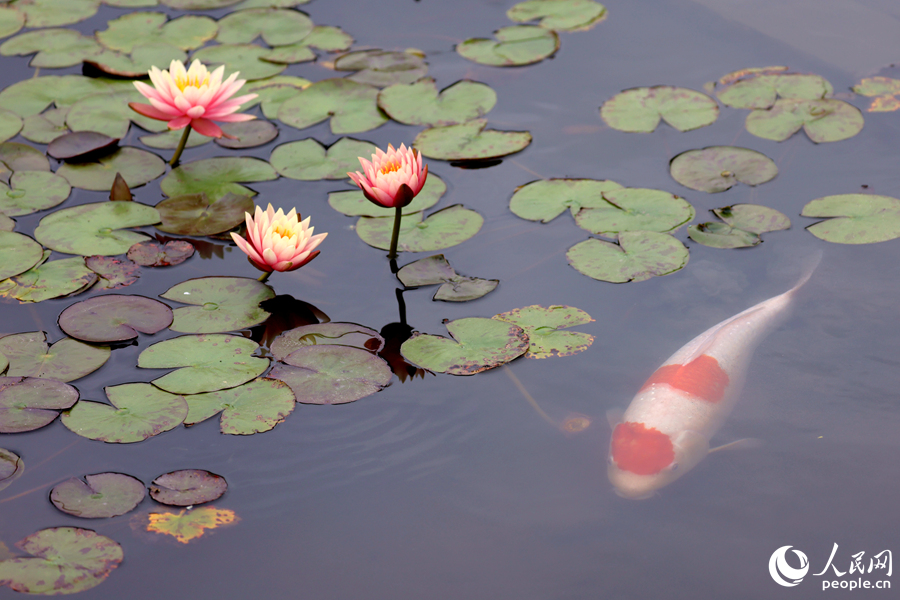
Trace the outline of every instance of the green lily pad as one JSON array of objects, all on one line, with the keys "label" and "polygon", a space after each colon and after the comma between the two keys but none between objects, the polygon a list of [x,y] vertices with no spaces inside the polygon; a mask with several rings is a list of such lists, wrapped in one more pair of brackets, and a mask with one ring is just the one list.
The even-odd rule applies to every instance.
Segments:
[{"label": "green lily pad", "polygon": [[0,433],[19,433],[35,430],[50,424],[58,417],[59,411],[71,407],[78,399],[78,391],[73,387],[61,382],[50,379],[6,376],[0,378]]},{"label": "green lily pad", "polygon": [[714,213],[725,222],[734,227],[759,234],[774,231],[789,229],[791,224],[789,218],[779,211],[768,207],[750,204],[737,204],[721,208],[713,209]]},{"label": "green lily pad", "polygon": [[[164,43],[186,51],[198,48],[216,36],[218,26],[215,20],[205,16],[188,15],[169,20],[166,14],[157,12],[136,12],[123,15],[108,22],[107,29],[96,33],[97,40],[109,49],[131,54],[137,46]],[[162,68],[168,68],[168,62],[156,65]]]},{"label": "green lily pad", "polygon": [[443,301],[467,301],[479,298],[494,290],[499,285],[499,280],[488,280],[480,278],[462,276],[457,273],[442,254],[421,259],[406,265],[397,272],[397,277],[405,287],[417,287],[442,284],[432,299]]},{"label": "green lily pad", "polygon": [[29,116],[24,118],[21,135],[28,140],[37,143],[44,144],[48,144],[58,137],[70,131],[65,122],[69,107],[55,109],[49,109],[43,113]]},{"label": "green lily pad", "polygon": [[818,238],[834,243],[851,244],[861,244],[883,242],[900,237],[900,200],[892,197],[864,194],[841,194],[819,198],[805,204],[800,216],[829,219],[809,226],[807,230]]},{"label": "green lily pad", "polygon": [[183,63],[187,60],[187,53],[177,46],[167,42],[159,41],[136,45],[132,49],[130,54],[108,50],[88,58],[84,62],[104,73],[113,76],[137,79],[145,77],[152,66],[159,65],[169,65],[174,59]]},{"label": "green lily pad", "polygon": [[350,346],[376,353],[381,351],[384,346],[385,341],[379,333],[367,327],[353,323],[337,322],[328,322],[301,326],[284,332],[271,343],[270,351],[275,360],[282,361],[294,351],[300,347],[328,345]]},{"label": "green lily pad", "polygon": [[4,257],[0,265],[0,280],[24,273],[36,265],[43,258],[43,247],[27,236],[13,232],[0,231],[0,256]]},{"label": "green lily pad", "polygon": [[256,192],[238,183],[269,181],[277,178],[277,174],[272,165],[260,159],[248,157],[217,157],[184,164],[171,171],[160,183],[162,191],[166,196],[170,197],[204,193],[215,202],[228,194],[243,196],[255,196]]},{"label": "green lily pad", "polygon": [[669,232],[692,220],[696,214],[693,207],[681,197],[659,190],[640,188],[622,188],[605,191],[602,195],[607,206],[583,208],[575,215],[576,222],[580,227],[596,234],[607,234],[638,230],[664,232]]},{"label": "green lily pad", "polygon": [[670,174],[679,183],[691,189],[713,193],[721,192],[731,188],[738,182],[754,186],[770,181],[777,175],[778,169],[774,161],[762,154],[753,150],[729,146],[714,146],[698,150],[686,151],[674,157],[670,163]]},{"label": "green lily pad", "polygon": [[528,336],[523,329],[517,325],[493,319],[479,318],[463,318],[446,323],[446,327],[453,339],[427,334],[415,333],[413,337],[403,343],[400,350],[406,360],[428,370],[456,375],[472,375],[504,364],[524,354],[529,348]]},{"label": "green lily pad", "polygon": [[[138,139],[145,145],[155,149],[160,149],[173,150],[177,148],[185,130],[167,130],[161,133],[142,136]],[[214,140],[215,138],[201,135],[192,129],[189,135],[185,148],[192,148],[204,145]]]},{"label": "green lily pad", "polygon": [[227,489],[227,481],[221,476],[204,470],[194,469],[185,469],[168,473],[155,478],[150,487],[150,496],[159,503],[174,506],[190,506],[207,503],[220,498]]},{"label": "green lily pad", "polygon": [[4,214],[0,211],[0,231],[13,231],[15,227],[15,221]]},{"label": "green lily pad", "polygon": [[875,97],[867,110],[869,112],[890,112],[900,109],[900,101],[897,97],[900,93],[900,80],[886,77],[874,77],[870,78],[864,78],[855,86],[851,89],[856,93],[868,97]]},{"label": "green lily pad", "polygon": [[734,108],[755,109],[768,109],[775,104],[777,98],[807,100],[821,99],[832,94],[833,89],[830,83],[819,75],[781,73],[786,67],[772,67],[761,69],[750,69],[727,75],[720,82],[728,82],[717,93],[717,98],[725,104]]},{"label": "green lily pad", "polygon": [[24,470],[24,461],[17,455],[7,450],[0,448],[0,491],[9,486],[13,481],[23,474]]},{"label": "green lily pad", "polygon": [[[0,109],[0,142],[10,139],[19,133],[23,127],[23,121],[17,114],[5,109]],[[2,14],[2,9],[0,9],[0,14]]]},{"label": "green lily pad", "polygon": [[753,110],[747,117],[746,122],[747,131],[756,136],[776,141],[784,141],[802,128],[813,142],[819,143],[840,141],[854,136],[863,129],[864,119],[859,109],[841,100],[828,98],[813,100],[779,99],[769,110]]},{"label": "green lily pad", "polygon": [[9,186],[0,182],[0,212],[9,216],[17,216],[24,215],[54,207],[65,201],[69,196],[71,189],[67,181],[63,178],[53,173],[41,171],[18,171],[11,176]]},{"label": "green lily pad", "polygon": [[[337,27],[331,26],[315,26],[312,31],[297,44],[290,46],[296,47],[304,46],[307,47],[314,47],[327,52],[338,52],[347,50],[353,45],[354,38]],[[271,53],[264,60],[272,60]],[[288,46],[284,46],[281,48],[287,48]],[[275,51],[279,50],[280,48],[276,48]]]},{"label": "green lily pad", "polygon": [[67,163],[60,166],[56,173],[66,179],[74,187],[87,190],[106,191],[111,189],[117,173],[121,175],[131,188],[143,185],[157,178],[165,172],[165,162],[155,154],[137,148],[123,147],[113,153],[91,162],[79,164]]},{"label": "green lily pad", "polygon": [[140,276],[140,266],[127,258],[123,259],[105,256],[93,256],[85,258],[85,265],[100,276],[96,288],[109,290],[126,287],[136,282]]},{"label": "green lily pad", "polygon": [[338,71],[357,71],[345,79],[381,88],[396,84],[406,84],[414,82],[427,74],[427,65],[424,61],[424,57],[414,52],[397,52],[378,50],[363,50],[347,53],[337,58],[334,62],[334,69]]},{"label": "green lily pad", "polygon": [[377,392],[387,386],[393,375],[387,363],[379,357],[365,350],[348,346],[328,345],[316,345],[298,348],[282,360],[285,364],[277,364],[269,374],[270,378],[280,380],[287,384],[293,392],[297,402],[311,404],[340,404],[352,402]]},{"label": "green lily pad", "polygon": [[225,65],[225,73],[239,72],[242,79],[249,80],[263,79],[275,76],[285,70],[286,65],[268,62],[261,60],[270,50],[251,44],[222,44],[215,46],[208,46],[195,52],[191,57],[213,68]]},{"label": "green lily pad", "polygon": [[603,193],[612,190],[623,189],[621,185],[613,181],[607,180],[577,179],[550,179],[535,181],[517,188],[510,202],[510,210],[521,218],[533,221],[550,222],[568,209],[574,217],[582,208],[597,208],[608,206],[608,202],[603,198]]},{"label": "green lily pad", "polygon": [[0,10],[0,38],[4,38],[14,34],[21,30],[25,23],[26,18],[25,14],[13,7],[2,7]]},{"label": "green lily pad", "polygon": [[[395,209],[378,206],[366,198],[360,189],[346,191],[332,192],[328,195],[329,205],[339,212],[348,216],[391,217],[395,214]],[[435,205],[446,191],[446,184],[436,175],[429,173],[425,183],[419,193],[410,204],[402,208],[402,214],[407,215],[425,210]]]},{"label": "green lily pad", "polygon": [[216,39],[221,44],[247,44],[252,42],[258,37],[262,37],[263,41],[270,46],[279,46],[297,43],[311,33],[313,29],[313,22],[303,13],[295,10],[275,8],[258,8],[234,11],[218,21],[219,31]]},{"label": "green lily pad", "polygon": [[45,247],[61,252],[86,256],[123,254],[134,244],[148,239],[146,235],[127,230],[125,228],[149,225],[160,222],[160,217],[155,208],[133,202],[102,202],[82,205],[56,211],[42,218],[35,232],[35,236]]},{"label": "green lily pad", "polygon": [[222,137],[215,140],[216,144],[222,147],[233,149],[250,148],[263,145],[278,137],[278,128],[273,124],[264,120],[254,120],[252,121],[223,124],[222,129],[228,137]]},{"label": "green lily pad", "polygon": [[0,580],[16,592],[45,595],[70,594],[86,591],[100,584],[122,561],[124,556],[121,546],[113,540],[90,530],[72,527],[58,527],[39,531],[18,542],[16,546],[33,557],[12,558],[0,562]]},{"label": "green lily pad", "polygon": [[668,234],[645,231],[620,232],[617,244],[591,238],[572,246],[567,252],[567,258],[570,265],[583,274],[594,279],[616,283],[644,281],[652,277],[665,275],[679,270],[685,266],[689,257],[688,251],[681,242]]},{"label": "green lily pad", "polygon": [[588,29],[605,19],[607,15],[606,8],[601,4],[592,0],[526,0],[515,5],[507,11],[507,17],[514,22],[525,22],[540,19],[539,25],[544,28],[557,31],[580,31]]},{"label": "green lily pad", "polygon": [[104,4],[111,6],[125,8],[134,8],[153,7],[158,5],[158,0],[102,0]]},{"label": "green lily pad", "polygon": [[212,202],[204,193],[172,197],[161,201],[156,207],[163,222],[155,227],[165,232],[182,235],[206,236],[229,231],[244,222],[246,213],[252,213],[255,207],[251,196],[227,194]]},{"label": "green lily pad", "polygon": [[159,0],[163,5],[180,10],[211,10],[231,6],[238,3],[241,0]]},{"label": "green lily pad", "polygon": [[6,356],[1,353],[0,354],[0,374],[4,374],[7,369],[9,365],[9,361]]},{"label": "green lily pad", "polygon": [[63,413],[61,418],[63,425],[80,436],[110,443],[130,443],[139,442],[174,428],[182,423],[187,414],[188,407],[183,397],[166,392],[146,383],[130,383],[104,388],[110,404],[81,400],[68,411]]},{"label": "green lily pad", "polygon": [[16,9],[25,14],[27,28],[41,28],[72,24],[92,17],[98,9],[101,0],[18,0],[15,4]]},{"label": "green lily pad", "polygon": [[221,412],[220,433],[232,435],[248,435],[268,431],[284,420],[295,408],[295,395],[284,382],[266,378],[260,378],[232,389],[187,396],[189,412],[184,424],[189,426],[206,420]]},{"label": "green lily pad", "polygon": [[112,138],[120,139],[126,137],[132,121],[148,131],[159,132],[167,131],[167,122],[151,119],[136,112],[129,107],[129,102],[141,102],[146,100],[136,89],[111,94],[93,95],[78,101],[71,106],[66,118],[67,126],[73,131],[90,131],[104,134]]},{"label": "green lily pad", "polygon": [[735,248],[752,247],[762,242],[759,234],[734,227],[726,223],[714,222],[710,222],[690,226],[687,233],[691,239],[703,245],[718,248]]},{"label": "green lily pad", "polygon": [[500,157],[521,151],[531,143],[532,137],[529,132],[511,132],[486,129],[487,119],[476,119],[462,124],[431,128],[418,133],[412,145],[427,157],[443,160],[482,160]]},{"label": "green lily pad", "polygon": [[335,78],[319,81],[299,91],[292,97],[282,103],[278,113],[278,119],[286,124],[302,130],[330,118],[331,132],[337,135],[362,132],[377,128],[388,120],[379,110],[377,100],[379,91],[374,87],[348,79]]},{"label": "green lily pad", "polygon": [[5,142],[0,145],[0,159],[12,172],[27,171],[41,171],[50,172],[49,162],[44,155],[30,146],[23,144],[11,142]]},{"label": "green lily pad", "polygon": [[99,473],[78,477],[73,477],[58,484],[51,490],[50,500],[61,512],[82,518],[110,518],[125,514],[137,507],[147,494],[143,482],[129,475],[118,473]]},{"label": "green lily pad", "polygon": [[50,76],[36,77],[20,81],[0,91],[0,107],[11,111],[23,117],[40,114],[53,103],[58,108],[68,107],[79,100],[94,94],[124,91],[128,89],[123,83],[91,78],[79,75],[67,75],[65,76]]},{"label": "green lily pad", "polygon": [[605,102],[600,110],[601,116],[605,123],[614,129],[627,132],[653,132],[661,119],[679,131],[688,131],[712,124],[717,119],[719,111],[717,102],[705,94],[688,89],[669,86],[655,86],[629,89],[618,94]]},{"label": "green lily pad", "polygon": [[545,308],[538,304],[494,315],[493,319],[513,323],[523,328],[528,336],[529,348],[525,355],[526,358],[540,359],[558,356],[570,356],[586,350],[594,341],[594,336],[585,333],[564,331],[560,330],[588,323],[594,320],[585,312],[577,308],[559,305],[552,305]]},{"label": "green lily pad", "polygon": [[183,336],[153,344],[138,356],[138,367],[160,369],[178,369],[153,381],[154,385],[169,392],[177,394],[196,394],[236,387],[261,375],[269,366],[269,359],[253,357],[253,353],[259,348],[257,343],[243,337],[219,334]]},{"label": "green lily pad", "polygon": [[139,333],[151,334],[156,333],[169,326],[173,319],[172,311],[168,306],[158,301],[143,296],[107,294],[98,296],[70,305],[60,315],[58,321],[60,327],[68,336],[84,341],[96,343],[125,341],[138,337]]},{"label": "green lily pad", "polygon": [[371,156],[377,148],[371,143],[343,137],[327,148],[311,137],[301,140],[280,145],[274,149],[270,157],[271,164],[282,176],[298,180],[343,179],[347,177],[347,172],[357,170],[360,164],[358,158],[362,156]]},{"label": "green lily pad", "polygon": [[57,68],[69,67],[80,64],[85,60],[102,52],[102,48],[93,37],[84,36],[80,32],[69,29],[41,29],[17,35],[0,45],[0,55],[7,56],[36,54],[29,63],[30,67]]},{"label": "green lily pad", "polygon": [[129,259],[142,266],[153,267],[161,267],[181,264],[194,254],[195,248],[191,243],[183,240],[175,240],[163,243],[152,240],[137,243],[130,247],[126,255]]},{"label": "green lily pad", "polygon": [[247,328],[265,321],[271,314],[258,305],[262,302],[276,296],[271,288],[253,279],[234,277],[207,277],[188,280],[174,286],[160,297],[195,306],[174,309],[174,321],[169,329],[183,333],[213,333],[231,331]]},{"label": "green lily pad", "polygon": [[45,332],[28,332],[8,335],[0,338],[0,351],[9,361],[8,377],[32,377],[53,379],[64,382],[76,380],[97,370],[110,358],[110,347],[86,344],[71,338],[64,338],[48,346]]},{"label": "green lily pad", "polygon": [[378,94],[378,106],[394,120],[408,125],[418,125],[441,126],[459,124],[482,117],[493,108],[497,99],[496,92],[486,84],[462,79],[438,93],[434,78],[427,77],[408,85],[398,84],[387,87]]},{"label": "green lily pad", "polygon": [[[480,214],[461,205],[454,205],[431,214],[428,218],[423,220],[423,213],[414,213],[401,220],[398,246],[398,250],[409,252],[421,252],[441,250],[460,244],[477,234],[483,224],[484,220]],[[391,239],[394,217],[378,218],[361,217],[356,226],[356,232],[367,245],[382,249],[389,249]]]},{"label": "green lily pad", "polygon": [[493,33],[497,41],[483,38],[468,39],[456,46],[456,51],[463,57],[478,63],[493,66],[518,66],[536,63],[553,55],[559,49],[559,38],[555,32],[538,26],[526,25],[518,25],[501,28]]},{"label": "green lily pad", "polygon": [[37,302],[78,292],[88,288],[98,280],[98,275],[86,267],[82,257],[43,262],[50,256],[50,251],[46,249],[42,261],[35,267],[21,274],[0,282],[0,297],[13,298],[22,302]]},{"label": "green lily pad", "polygon": [[278,76],[265,80],[249,82],[242,88],[247,94],[253,93],[257,94],[257,98],[249,101],[243,105],[245,110],[251,108],[257,104],[261,104],[264,116],[268,119],[276,119],[281,105],[284,101],[294,96],[300,90],[309,86],[313,83],[304,78],[291,76]]}]

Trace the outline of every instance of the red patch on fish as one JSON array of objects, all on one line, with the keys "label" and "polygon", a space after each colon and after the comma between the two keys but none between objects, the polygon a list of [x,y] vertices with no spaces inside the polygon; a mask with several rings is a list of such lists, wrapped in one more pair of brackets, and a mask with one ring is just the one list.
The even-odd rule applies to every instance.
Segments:
[{"label": "red patch on fish", "polygon": [[720,402],[723,398],[729,382],[729,377],[721,368],[715,358],[704,354],[684,365],[664,365],[654,372],[639,391],[643,391],[653,384],[666,384],[674,388],[685,392],[703,400],[714,403]]},{"label": "red patch on fish", "polygon": [[673,462],[675,457],[673,444],[669,436],[652,427],[648,428],[642,423],[625,422],[617,424],[613,432],[611,447],[611,455],[616,464],[620,469],[640,475],[651,475],[659,472]]}]

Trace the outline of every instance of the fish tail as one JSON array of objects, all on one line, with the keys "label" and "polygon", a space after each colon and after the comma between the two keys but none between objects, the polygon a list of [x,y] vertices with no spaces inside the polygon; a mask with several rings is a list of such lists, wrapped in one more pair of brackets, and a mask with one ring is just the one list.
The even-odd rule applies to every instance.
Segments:
[{"label": "fish tail", "polygon": [[818,250],[806,259],[803,274],[794,286],[784,294],[792,294],[805,285],[817,268],[821,262],[823,254],[822,250]]}]

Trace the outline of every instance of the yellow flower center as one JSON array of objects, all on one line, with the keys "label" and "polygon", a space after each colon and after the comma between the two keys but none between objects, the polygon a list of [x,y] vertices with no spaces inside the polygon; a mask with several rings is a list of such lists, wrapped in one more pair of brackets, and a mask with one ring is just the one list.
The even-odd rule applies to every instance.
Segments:
[{"label": "yellow flower center", "polygon": [[206,74],[201,81],[200,76],[191,76],[186,74],[184,77],[173,78],[176,85],[182,93],[188,87],[194,87],[199,88],[204,85],[208,85],[209,81],[209,74]]},{"label": "yellow flower center", "polygon": [[294,234],[294,229],[287,224],[283,223],[276,223],[272,225],[271,231],[272,235],[276,235],[283,238],[291,238]]},{"label": "yellow flower center", "polygon": [[380,173],[385,175],[390,173],[395,172],[400,170],[402,166],[399,161],[395,161],[390,163],[383,165],[381,169],[380,168]]}]

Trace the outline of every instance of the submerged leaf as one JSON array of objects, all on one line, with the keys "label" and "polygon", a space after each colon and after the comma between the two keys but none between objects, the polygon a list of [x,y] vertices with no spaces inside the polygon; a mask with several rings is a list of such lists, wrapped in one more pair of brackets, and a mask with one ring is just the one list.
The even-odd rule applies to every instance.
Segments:
[{"label": "submerged leaf", "polygon": [[726,223],[714,222],[709,222],[690,226],[687,233],[691,239],[703,245],[718,248],[736,248],[751,247],[757,245],[762,241],[758,234],[734,227]]},{"label": "submerged leaf", "polygon": [[689,150],[674,157],[670,163],[670,173],[673,178],[685,187],[710,193],[721,192],[731,188],[738,182],[754,186],[770,181],[777,175],[778,169],[774,161],[762,154],[750,149],[728,146],[714,146],[698,150]]},{"label": "submerged leaf", "polygon": [[587,313],[577,308],[559,305],[553,305],[545,308],[538,304],[494,315],[493,319],[514,323],[525,330],[529,341],[529,348],[524,357],[529,358],[540,359],[558,356],[570,356],[586,350],[594,340],[594,336],[578,332],[559,331],[594,321]]},{"label": "submerged leaf", "polygon": [[668,234],[644,231],[620,232],[617,244],[591,238],[572,246],[567,252],[567,258],[570,265],[583,274],[594,279],[616,283],[645,281],[651,277],[665,275],[679,270],[685,266],[689,257],[688,251],[681,242]]}]

